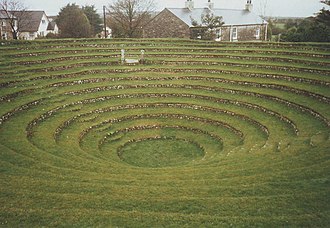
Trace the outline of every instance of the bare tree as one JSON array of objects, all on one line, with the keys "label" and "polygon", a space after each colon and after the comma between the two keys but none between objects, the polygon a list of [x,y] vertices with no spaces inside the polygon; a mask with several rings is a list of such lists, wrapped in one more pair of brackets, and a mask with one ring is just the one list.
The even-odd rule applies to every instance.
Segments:
[{"label": "bare tree", "polygon": [[270,16],[270,12],[268,12],[268,0],[260,0],[259,7],[259,15],[263,20],[268,22],[267,26],[266,24],[265,36],[265,40],[269,39],[270,40],[272,39],[273,29],[275,29],[274,21],[273,20]]},{"label": "bare tree", "polygon": [[268,8],[268,0],[261,0],[259,6],[259,14],[264,20],[266,17],[266,16]]},{"label": "bare tree", "polygon": [[151,13],[154,9],[155,5],[153,0],[117,0],[114,4],[109,5],[108,9],[109,19],[108,23],[111,27],[113,31],[114,35],[131,38],[134,37],[138,37],[142,35],[142,28],[151,18]]},{"label": "bare tree", "polygon": [[0,0],[0,10],[6,15],[8,23],[11,28],[13,39],[18,39],[19,35],[19,32],[31,22],[29,19],[31,17],[30,13],[26,11],[26,8],[22,2],[18,0]]}]

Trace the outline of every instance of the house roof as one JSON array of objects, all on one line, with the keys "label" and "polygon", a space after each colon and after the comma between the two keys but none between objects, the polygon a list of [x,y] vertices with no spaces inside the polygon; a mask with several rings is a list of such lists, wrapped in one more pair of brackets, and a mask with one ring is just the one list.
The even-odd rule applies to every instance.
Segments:
[{"label": "house roof", "polygon": [[28,15],[27,21],[28,19],[29,21],[29,23],[25,23],[27,24],[22,28],[23,33],[24,31],[29,32],[35,32],[39,30],[39,28],[42,18],[45,13],[44,11],[27,11]]},{"label": "house roof", "polygon": [[43,15],[45,15],[45,12],[43,11],[12,11],[13,15],[17,14],[17,17],[22,17],[20,22],[21,26],[21,32],[37,32],[39,28]]},{"label": "house roof", "polygon": [[48,25],[47,30],[53,31],[54,29],[55,31],[56,22],[55,21],[51,21]]},{"label": "house roof", "polygon": [[198,24],[202,24],[201,19],[201,15],[208,13],[212,13],[216,16],[222,16],[223,20],[225,26],[238,25],[264,24],[267,22],[257,15],[247,10],[225,9],[214,9],[210,10],[209,8],[195,8],[191,10],[187,8],[166,8],[190,27],[194,27],[192,24],[192,20],[195,20]]},{"label": "house roof", "polygon": [[15,18],[12,14],[8,13],[9,14],[9,18],[7,15],[5,11],[4,10],[0,10],[0,19],[6,19],[11,18]]}]

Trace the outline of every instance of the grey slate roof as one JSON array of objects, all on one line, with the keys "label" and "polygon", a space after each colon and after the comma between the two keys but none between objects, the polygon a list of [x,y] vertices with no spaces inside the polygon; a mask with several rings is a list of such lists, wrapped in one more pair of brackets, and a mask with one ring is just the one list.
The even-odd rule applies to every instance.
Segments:
[{"label": "grey slate roof", "polygon": [[263,20],[260,16],[257,15],[252,12],[246,10],[224,9],[213,9],[211,10],[207,8],[195,8],[191,10],[187,8],[166,8],[171,12],[180,19],[186,24],[190,27],[193,27],[192,22],[192,18],[199,24],[201,24],[201,14],[212,13],[216,16],[220,16],[223,18],[224,26],[239,25],[247,25],[262,24],[266,24],[267,22]]},{"label": "grey slate roof", "polygon": [[56,25],[55,21],[51,21],[48,25],[47,30],[53,31],[54,30]]},{"label": "grey slate roof", "polygon": [[[8,19],[8,17],[6,13],[4,12],[6,11],[0,10],[0,19]],[[9,13],[9,17],[11,18],[15,18],[14,17],[13,15]]]},{"label": "grey slate roof", "polygon": [[24,26],[23,26],[21,31],[24,32],[37,32],[39,28],[42,18],[45,12],[43,11],[26,11],[27,15],[27,18],[22,19],[24,20],[28,20],[28,22],[24,23]]},{"label": "grey slate roof", "polygon": [[45,13],[44,11],[12,11],[10,12],[18,18],[20,18],[20,23],[19,21],[21,28],[21,32],[37,32],[39,28],[42,18]]}]

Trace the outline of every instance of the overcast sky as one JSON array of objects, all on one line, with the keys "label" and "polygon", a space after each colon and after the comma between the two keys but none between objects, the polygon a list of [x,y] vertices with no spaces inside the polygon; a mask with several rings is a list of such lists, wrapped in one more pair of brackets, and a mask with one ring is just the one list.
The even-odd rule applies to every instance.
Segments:
[{"label": "overcast sky", "polygon": [[[320,3],[320,0],[252,0],[254,7],[255,13],[260,14],[266,11],[266,16],[277,16],[300,17],[306,17],[311,16],[326,5]],[[22,0],[27,7],[32,10],[44,10],[50,16],[57,15],[61,8],[69,3],[75,3],[79,5],[94,5],[101,14],[103,4],[107,6],[116,0]],[[214,3],[216,8],[241,9],[245,7],[246,0],[212,0]],[[175,7],[180,8],[185,6],[185,0],[161,0],[159,1],[155,0],[157,10],[160,11],[166,7]],[[195,7],[202,7],[206,5],[207,0],[195,0]]]}]

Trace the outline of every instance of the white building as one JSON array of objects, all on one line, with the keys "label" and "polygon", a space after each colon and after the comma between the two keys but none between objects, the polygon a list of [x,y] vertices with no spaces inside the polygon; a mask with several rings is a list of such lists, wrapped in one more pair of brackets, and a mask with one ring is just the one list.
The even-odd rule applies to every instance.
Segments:
[{"label": "white building", "polygon": [[27,11],[27,15],[28,15],[26,18],[22,19],[22,26],[20,29],[20,33],[19,35],[20,39],[33,40],[36,38],[41,37],[45,37],[48,33],[58,34],[58,28],[55,22],[55,21],[50,20],[47,16],[44,11]]}]

